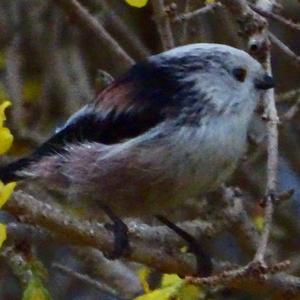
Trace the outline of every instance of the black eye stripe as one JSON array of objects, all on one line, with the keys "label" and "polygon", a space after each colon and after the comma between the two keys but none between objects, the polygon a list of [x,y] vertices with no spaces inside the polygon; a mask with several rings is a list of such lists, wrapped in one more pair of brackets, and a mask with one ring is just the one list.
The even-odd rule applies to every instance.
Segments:
[{"label": "black eye stripe", "polygon": [[244,82],[246,78],[247,74],[247,73],[246,69],[242,68],[236,68],[234,69],[233,69],[232,73],[235,79],[241,82]]}]

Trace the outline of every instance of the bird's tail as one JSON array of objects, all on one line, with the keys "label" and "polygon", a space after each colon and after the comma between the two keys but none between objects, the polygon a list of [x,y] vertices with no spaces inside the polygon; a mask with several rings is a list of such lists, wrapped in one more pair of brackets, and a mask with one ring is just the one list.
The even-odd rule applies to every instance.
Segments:
[{"label": "bird's tail", "polygon": [[32,159],[30,158],[22,158],[20,159],[3,166],[0,166],[0,179],[3,183],[7,183],[13,181],[17,181],[23,179],[23,177],[24,176],[20,175],[20,171],[24,169],[29,166],[32,161]]}]

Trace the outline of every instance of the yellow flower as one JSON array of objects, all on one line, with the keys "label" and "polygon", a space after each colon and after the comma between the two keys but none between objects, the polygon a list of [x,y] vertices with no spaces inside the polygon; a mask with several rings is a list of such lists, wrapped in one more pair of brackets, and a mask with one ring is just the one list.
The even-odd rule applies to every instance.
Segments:
[{"label": "yellow flower", "polygon": [[253,221],[254,221],[254,224],[256,228],[259,232],[263,232],[262,231],[264,227],[265,221],[263,216],[261,215],[259,215],[255,217]]},{"label": "yellow flower", "polygon": [[32,278],[30,281],[23,294],[22,300],[50,300],[50,296],[48,292],[44,287],[39,279],[35,278]]},{"label": "yellow flower", "polygon": [[139,273],[139,277],[143,286],[146,287],[145,294],[137,297],[133,300],[169,300],[173,299],[180,300],[196,300],[203,299],[204,294],[200,287],[194,286],[188,283],[183,279],[182,279],[175,274],[164,274],[162,278],[161,285],[160,287],[156,289],[151,291],[145,282],[147,280],[148,274],[147,269],[142,269]]},{"label": "yellow flower", "polygon": [[0,222],[0,248],[1,248],[3,243],[6,239],[7,237],[6,230],[6,226],[5,224],[1,224]]},{"label": "yellow flower", "polygon": [[13,141],[13,137],[9,129],[5,127],[3,127],[3,124],[6,119],[5,113],[5,109],[11,105],[12,104],[8,101],[4,101],[0,106],[0,155],[3,154],[8,151],[9,147],[10,148]]},{"label": "yellow flower", "polygon": [[3,124],[6,119],[5,113],[5,109],[10,106],[11,106],[11,103],[8,101],[3,102],[0,106],[0,127],[3,127]]},{"label": "yellow flower", "polygon": [[134,7],[141,8],[145,6],[147,4],[148,0],[125,0],[126,2],[127,3],[132,6]]},{"label": "yellow flower", "polygon": [[148,281],[151,270],[147,267],[142,267],[138,272],[138,276],[141,283],[146,294],[151,292]]},{"label": "yellow flower", "polygon": [[16,185],[16,182],[11,182],[5,185],[0,181],[0,208],[5,204],[11,195]]}]

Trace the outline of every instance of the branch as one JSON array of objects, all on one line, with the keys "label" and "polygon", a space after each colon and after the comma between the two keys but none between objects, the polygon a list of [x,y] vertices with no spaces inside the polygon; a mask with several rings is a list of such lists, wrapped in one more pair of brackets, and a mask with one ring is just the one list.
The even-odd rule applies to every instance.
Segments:
[{"label": "branch", "polygon": [[[66,212],[52,205],[41,202],[23,192],[17,191],[6,205],[6,210],[19,216],[26,216],[26,220],[44,227],[65,240],[78,245],[90,246],[103,251],[111,251],[113,246],[113,236],[107,231],[103,225],[93,222],[85,221],[66,214]],[[164,244],[163,241],[166,235],[160,235],[158,229],[154,240],[149,241],[144,239],[145,233],[144,228],[140,228],[136,226],[129,227],[130,249],[124,256],[127,259],[145,264],[158,270],[165,273],[176,273],[180,275],[192,274],[195,270],[195,259],[188,254],[181,253],[169,243]],[[289,266],[289,262],[283,262],[264,267],[259,264],[254,265],[252,262],[244,267],[239,267],[230,271],[224,271],[219,274],[206,278],[207,285],[211,282],[215,282],[215,278],[228,277],[224,281],[225,284],[232,285],[237,281],[242,280],[243,284],[243,288],[253,289],[253,282],[256,282],[258,278],[261,289],[265,291],[271,289],[279,293],[283,293],[286,289],[295,290],[296,293],[300,295],[300,279],[294,276],[292,281],[286,274],[278,275],[282,284],[279,287],[277,277],[270,275],[273,273],[281,272]],[[255,279],[252,272],[261,272],[257,274],[270,274],[266,277],[262,275]],[[243,279],[238,275],[242,274]],[[201,282],[206,280],[200,279]],[[245,270],[253,270],[250,272]]]},{"label": "branch", "polygon": [[118,292],[118,294],[127,299],[132,299],[143,291],[140,281],[134,269],[127,265],[123,262],[119,260],[108,260],[102,253],[102,252],[96,249],[88,247],[72,247],[71,249],[75,256],[79,258],[84,264],[88,274],[91,274],[91,276],[111,287]]},{"label": "branch", "polygon": [[[108,286],[112,287],[113,290],[118,291],[119,295],[123,295],[126,299],[130,299],[141,292],[142,288],[136,275],[132,270],[119,260],[112,261],[105,258],[101,252],[93,248],[87,247],[80,247],[76,246],[72,246],[71,249],[75,256],[79,257],[80,261],[84,263],[87,268],[87,273],[100,280]],[[29,244],[41,244],[47,242],[55,243],[60,245],[65,244],[70,245],[70,241],[67,236],[59,236],[54,233],[39,226],[22,223],[7,223],[7,230],[8,240],[6,241],[6,245],[22,245],[25,241]],[[25,221],[26,217],[18,216]]]},{"label": "branch", "polygon": [[296,30],[300,30],[300,24],[295,23],[271,11],[268,11],[260,8],[254,5],[250,5],[252,4],[248,5],[256,12],[265,17],[270,18],[275,20],[292,29]]},{"label": "branch", "polygon": [[[261,238],[259,242],[257,250],[253,260],[253,264],[265,265],[264,260],[267,248],[272,221],[273,211],[273,198],[272,194],[276,191],[278,160],[278,117],[275,102],[274,91],[273,89],[266,92],[264,101],[265,105],[265,113],[267,117],[268,153],[267,171],[266,196],[264,215],[265,215],[265,224]],[[266,20],[251,9],[246,0],[222,0],[220,1],[236,18],[240,26],[242,32],[248,41],[248,47],[251,54],[262,63],[268,73],[271,74],[270,55],[270,43],[268,37],[268,24]],[[264,5],[264,1],[260,1],[260,4]]]},{"label": "branch", "polygon": [[5,260],[8,264],[13,272],[17,277],[24,288],[27,284],[28,284],[33,275],[33,274],[32,270],[28,267],[28,258],[23,255],[23,253],[17,251],[14,246],[6,246],[0,249],[0,257],[4,258]]},{"label": "branch", "polygon": [[218,2],[210,4],[209,4],[196,10],[192,12],[185,13],[177,16],[173,19],[172,18],[172,22],[177,23],[175,22],[180,22],[189,20],[200,15],[202,15],[212,11],[218,7],[219,7],[222,5]]},{"label": "branch", "polygon": [[300,105],[300,99],[297,99],[295,103],[281,116],[281,123],[283,123],[285,121],[289,121],[295,117],[299,111]]},{"label": "branch", "polygon": [[79,27],[87,29],[90,32],[108,47],[109,51],[114,54],[116,58],[120,63],[123,69],[127,69],[134,64],[134,61],[117,42],[105,29],[77,0],[52,0],[55,2],[63,9],[66,14],[72,18],[72,21],[76,22]]},{"label": "branch", "polygon": [[300,88],[295,88],[297,89],[293,89],[278,95],[277,98],[277,102],[279,103],[286,102],[295,101],[294,98],[300,97]]},{"label": "branch", "polygon": [[[264,259],[266,252],[272,223],[273,211],[274,210],[273,205],[274,193],[276,192],[277,184],[278,160],[278,126],[279,120],[276,108],[275,101],[274,89],[272,89],[267,91],[264,99],[265,107],[265,113],[267,116],[267,129],[268,143],[267,150],[268,154],[267,167],[266,202],[265,201],[264,221],[265,223],[261,239],[256,253],[254,259],[254,261],[264,262]],[[267,55],[266,68],[268,73],[272,75],[271,66],[271,60],[270,49]]]},{"label": "branch", "polygon": [[152,3],[154,15],[154,20],[157,26],[158,30],[164,50],[166,50],[174,48],[175,46],[172,30],[170,22],[169,17],[165,11],[164,2],[164,0],[152,0]]},{"label": "branch", "polygon": [[105,1],[107,0],[100,0],[98,4],[102,6],[104,13],[104,18],[103,16],[104,21],[102,22],[105,27],[108,28],[108,31],[112,32],[121,37],[125,44],[132,47],[130,48],[139,59],[143,59],[151,54],[149,50],[145,46],[139,37],[132,30],[124,20],[113,10],[112,5],[112,0]]},{"label": "branch", "polygon": [[293,60],[291,60],[296,67],[300,68],[300,56],[298,56],[284,43],[277,37],[273,34],[270,31],[269,33],[269,37],[272,43],[278,47],[282,52],[292,59]]},{"label": "branch", "polygon": [[52,266],[52,268],[56,269],[62,273],[73,277],[80,280],[81,281],[86,283],[98,290],[102,292],[105,292],[115,296],[117,295],[117,292],[113,289],[105,284],[100,282],[93,279],[87,275],[86,274],[82,274],[71,269],[58,263],[53,263]]},{"label": "branch", "polygon": [[206,285],[212,286],[216,286],[224,283],[229,284],[236,280],[248,280],[252,278],[261,278],[263,275],[281,272],[287,269],[290,265],[290,261],[285,261],[272,265],[262,269],[260,265],[254,265],[251,263],[243,267],[238,268],[233,270],[224,271],[219,274],[207,277],[202,278],[186,277],[186,278],[190,283]]},{"label": "branch", "polygon": [[[79,245],[90,246],[100,250],[103,252],[109,253],[113,250],[114,238],[111,232],[106,230],[104,225],[79,219],[68,215],[62,210],[52,205],[40,202],[33,197],[18,190],[7,204],[5,209],[14,214],[20,216],[26,216],[27,221],[44,227],[72,243]],[[196,273],[196,262],[192,255],[180,253],[176,247],[164,244],[166,235],[155,229],[156,233],[144,225],[142,228],[135,226],[129,227],[130,250],[123,256],[128,259],[147,265],[165,273],[176,273],[181,275],[192,274]],[[152,239],[147,241],[147,231],[155,235],[155,244]],[[180,243],[181,239],[173,234],[174,238]],[[171,235],[169,230],[166,229],[167,235]]]}]

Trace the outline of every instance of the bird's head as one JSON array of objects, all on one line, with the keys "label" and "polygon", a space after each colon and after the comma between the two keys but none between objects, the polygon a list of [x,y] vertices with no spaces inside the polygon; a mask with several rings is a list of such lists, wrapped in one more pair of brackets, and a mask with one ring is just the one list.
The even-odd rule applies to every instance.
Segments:
[{"label": "bird's head", "polygon": [[183,110],[189,115],[193,114],[196,118],[195,111],[202,113],[235,113],[253,111],[263,91],[274,86],[272,77],[268,75],[257,61],[244,51],[226,45],[216,44],[206,44],[200,43],[179,47],[150,57],[143,62],[136,64],[124,77],[119,80],[120,86],[128,86],[128,96],[129,102],[127,106],[128,110],[138,110],[145,106],[160,107],[161,111],[174,116]]},{"label": "bird's head", "polygon": [[169,77],[174,79],[174,84],[182,88],[176,91],[174,96],[179,95],[178,100],[192,105],[197,99],[207,99],[213,109],[217,112],[239,112],[244,109],[250,109],[254,108],[263,91],[275,86],[272,77],[268,75],[261,65],[261,64],[244,51],[224,45],[216,44],[195,44],[177,48],[150,58],[150,61],[157,64],[158,68],[168,70]]}]

